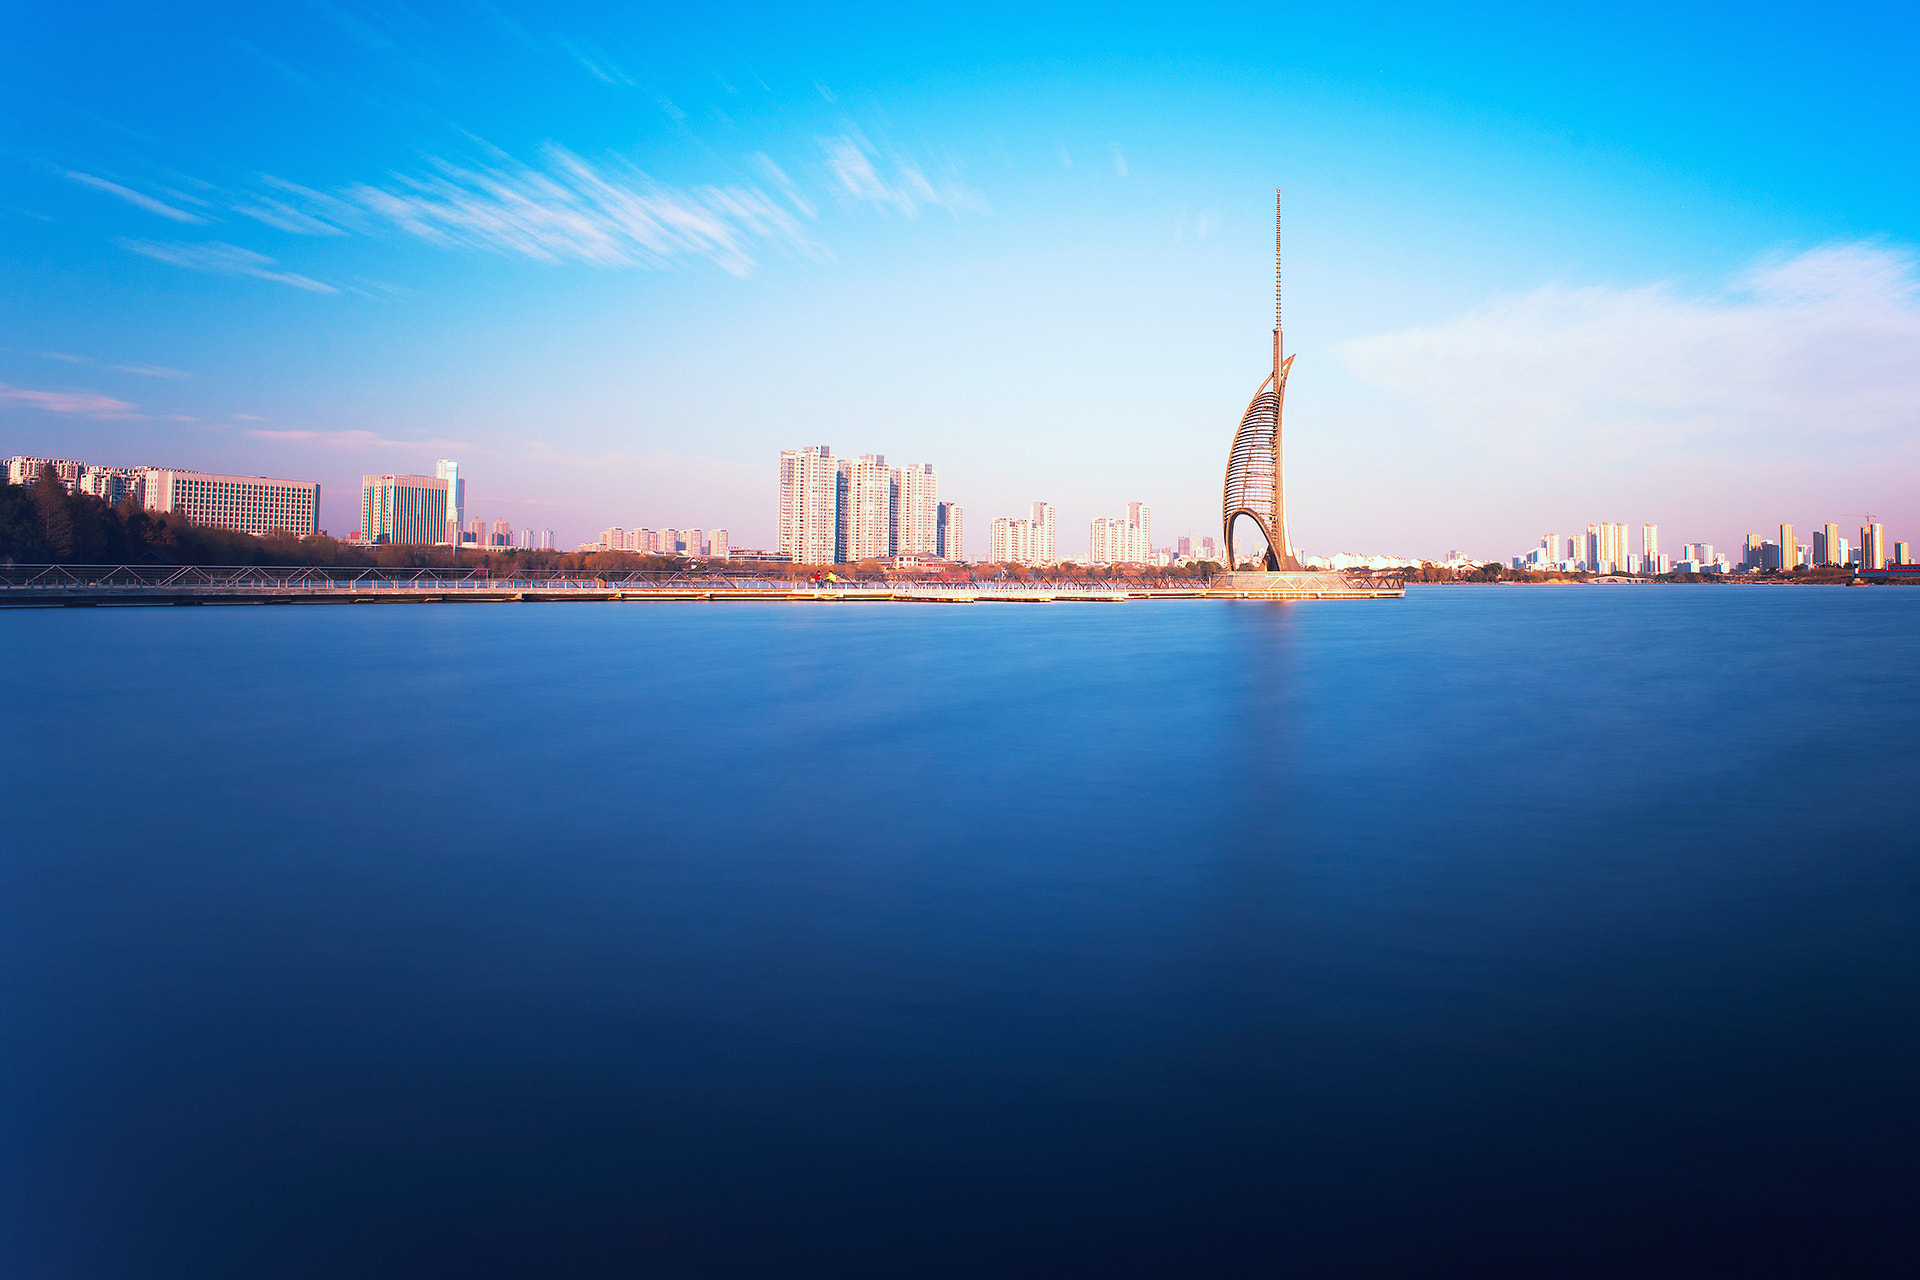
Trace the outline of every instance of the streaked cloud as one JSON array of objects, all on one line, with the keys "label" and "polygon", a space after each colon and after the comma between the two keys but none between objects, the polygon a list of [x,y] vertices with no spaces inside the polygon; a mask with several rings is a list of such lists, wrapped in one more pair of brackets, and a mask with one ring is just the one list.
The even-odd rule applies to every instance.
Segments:
[{"label": "streaked cloud", "polygon": [[466,442],[437,438],[402,440],[383,437],[374,432],[362,429],[333,431],[302,429],[249,429],[243,434],[258,439],[294,443],[311,443],[344,448],[378,448],[439,449],[468,447]]},{"label": "streaked cloud", "polygon": [[265,255],[223,242],[191,243],[163,243],[124,239],[114,241],[121,247],[150,258],[188,269],[220,274],[245,276],[287,285],[311,292],[336,293],[335,287],[299,274],[278,270],[276,260]]},{"label": "streaked cloud", "polygon": [[190,224],[206,224],[207,218],[175,207],[119,184],[85,173],[65,170],[65,176],[75,182],[112,195],[135,206],[173,221]]},{"label": "streaked cloud", "polygon": [[885,211],[895,211],[912,218],[924,207],[940,207],[956,214],[961,212],[990,213],[984,195],[953,178],[931,180],[921,166],[906,157],[894,156],[883,163],[864,139],[849,134],[819,139],[832,179],[843,195]]},{"label": "streaked cloud", "polygon": [[[171,379],[183,379],[192,376],[185,372],[158,365],[136,364],[116,364],[108,367],[116,371],[143,376]],[[74,365],[97,366],[101,363],[91,357],[72,353],[45,351],[33,353],[43,358]]]},{"label": "streaked cloud", "polygon": [[279,230],[294,234],[316,236],[338,236],[347,234],[344,230],[282,200],[264,197],[244,198],[231,206],[233,211]]},{"label": "streaked cloud", "polygon": [[1116,176],[1124,178],[1130,175],[1125,157],[1118,143],[1114,143],[1111,147]]},{"label": "streaked cloud", "polygon": [[635,87],[637,82],[630,76],[605,52],[587,41],[564,38],[556,38],[557,46],[595,78],[605,83],[626,87]]},{"label": "streaked cloud", "polygon": [[100,418],[140,417],[133,404],[97,393],[47,391],[15,387],[0,382],[0,403],[9,403],[50,412]]},{"label": "streaked cloud", "polygon": [[781,195],[787,199],[803,217],[812,218],[816,216],[817,209],[813,202],[804,196],[788,174],[764,152],[757,152],[748,158],[768,181],[779,190]]},{"label": "streaked cloud", "polygon": [[340,196],[398,231],[438,246],[516,255],[548,262],[576,261],[601,266],[663,267],[687,259],[704,259],[739,277],[751,273],[757,244],[778,244],[814,257],[822,254],[798,218],[756,186],[677,188],[655,181],[638,168],[617,160],[594,164],[559,146],[549,145],[538,168],[502,155],[485,165],[434,161],[436,173],[419,177],[397,176],[385,185],[356,184]]},{"label": "streaked cloud", "polygon": [[[801,162],[798,180],[764,151],[745,157],[759,181],[686,186],[663,183],[619,156],[591,160],[557,144],[547,144],[531,164],[477,140],[482,159],[428,158],[426,172],[390,174],[388,178],[325,192],[265,174],[253,188],[217,195],[222,208],[274,230],[299,236],[401,235],[439,247],[522,257],[544,262],[661,269],[691,261],[706,261],[735,276],[750,276],[765,249],[776,248],[818,260],[833,259],[807,225],[819,216],[818,190],[823,186],[844,204],[914,217],[925,208],[988,214],[986,198],[964,183],[900,153],[882,155],[862,137],[851,133],[818,139],[820,158]],[[380,284],[336,285],[284,269],[273,257],[224,241],[198,243],[120,239],[121,248],[187,269],[258,278],[314,292],[402,296],[409,291]]]},{"label": "streaked cloud", "polygon": [[1688,291],[1665,282],[1639,286],[1547,287],[1501,299],[1446,323],[1347,342],[1340,353],[1352,370],[1421,404],[1439,424],[1494,446],[1608,452],[1618,459],[1632,452],[1678,447],[1737,449],[1794,442],[1813,452],[1823,443],[1895,437],[1904,444],[1920,440],[1920,282],[1913,254],[1872,243],[1830,246],[1761,262],[1718,288]]},{"label": "streaked cloud", "polygon": [[238,38],[228,40],[231,46],[246,54],[276,74],[306,90],[315,93],[323,92],[321,86],[311,77],[301,72],[256,46]]}]

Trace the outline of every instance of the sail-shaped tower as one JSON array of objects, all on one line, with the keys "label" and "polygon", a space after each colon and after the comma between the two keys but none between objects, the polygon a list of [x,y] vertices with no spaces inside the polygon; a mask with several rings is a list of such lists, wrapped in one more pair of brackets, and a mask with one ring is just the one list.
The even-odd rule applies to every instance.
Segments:
[{"label": "sail-shaped tower", "polygon": [[1293,358],[1284,353],[1281,254],[1281,193],[1276,190],[1276,320],[1273,332],[1271,372],[1256,392],[1235,433],[1225,477],[1223,504],[1224,548],[1229,572],[1238,565],[1233,532],[1236,518],[1245,515],[1257,525],[1267,545],[1263,568],[1273,572],[1300,571],[1301,565],[1288,540],[1284,506],[1282,421],[1285,387]]}]

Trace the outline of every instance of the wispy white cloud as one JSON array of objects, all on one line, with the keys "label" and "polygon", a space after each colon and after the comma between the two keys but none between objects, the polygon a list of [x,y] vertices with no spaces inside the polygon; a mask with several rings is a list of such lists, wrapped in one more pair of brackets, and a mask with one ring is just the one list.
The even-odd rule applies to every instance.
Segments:
[{"label": "wispy white cloud", "polygon": [[757,152],[748,158],[768,181],[778,189],[803,217],[812,218],[818,213],[815,204],[805,197],[787,173],[764,152]]},{"label": "wispy white cloud", "polygon": [[895,155],[888,163],[892,175],[883,174],[876,156],[863,139],[848,134],[819,139],[832,179],[843,195],[885,211],[894,211],[913,218],[922,207],[940,207],[956,214],[963,212],[990,213],[984,195],[951,177],[935,182],[913,160]]},{"label": "wispy white cloud", "polygon": [[1920,443],[1920,280],[1913,255],[1873,243],[1831,246],[1762,262],[1720,288],[1688,292],[1663,282],[1634,287],[1549,287],[1495,301],[1446,323],[1347,342],[1340,351],[1350,369],[1422,405],[1439,424],[1489,445],[1624,452],[1693,447],[1749,447],[1793,439],[1814,443],[1896,435]]},{"label": "wispy white cloud", "polygon": [[402,232],[436,245],[518,255],[550,262],[575,261],[604,266],[663,266],[688,258],[707,259],[734,275],[747,276],[755,263],[750,249],[757,243],[777,243],[816,256],[820,251],[797,218],[757,188],[740,186],[681,189],[656,182],[639,169],[618,161],[594,164],[559,146],[548,146],[538,168],[502,156],[485,165],[434,161],[437,173],[424,177],[396,176],[387,186],[356,185],[341,195]]},{"label": "wispy white cloud", "polygon": [[244,197],[230,206],[233,211],[279,230],[294,234],[317,236],[339,236],[347,234],[344,230],[282,200],[261,196]]},{"label": "wispy white cloud", "polygon": [[402,440],[383,437],[374,432],[362,429],[335,431],[300,429],[251,429],[243,433],[257,439],[296,443],[311,443],[344,448],[425,448],[438,449],[466,447],[466,442],[437,438]]},{"label": "wispy white cloud", "polygon": [[89,174],[73,171],[66,171],[65,176],[75,182],[105,192],[136,206],[168,219],[187,224],[205,224],[207,219],[195,214],[172,206],[116,183]]},{"label": "wispy white cloud", "polygon": [[221,242],[211,242],[200,244],[155,242],[120,239],[114,242],[128,250],[175,266],[219,274],[239,275],[280,283],[311,292],[336,293],[335,287],[299,274],[278,270],[276,260],[263,254]]},{"label": "wispy white cloud", "polygon": [[1118,143],[1113,143],[1111,149],[1117,176],[1124,178],[1130,175],[1125,157]]},{"label": "wispy white cloud", "polygon": [[585,41],[558,37],[555,43],[591,75],[604,83],[633,88],[638,83],[630,76],[604,51]]},{"label": "wispy white cloud", "polygon": [[[116,371],[144,376],[172,379],[182,379],[190,377],[188,373],[162,366],[141,364],[118,364],[109,366]],[[73,365],[96,366],[100,363],[92,357],[70,353],[48,351],[35,353],[41,357]]]},{"label": "wispy white cloud", "polygon": [[264,422],[270,420],[254,414],[234,412],[227,415],[229,418],[240,421],[255,422]]},{"label": "wispy white cloud", "polygon": [[46,391],[15,387],[0,382],[0,401],[56,413],[77,415],[95,418],[124,418],[141,416],[132,404],[97,393]]},{"label": "wispy white cloud", "polygon": [[[221,208],[284,233],[318,237],[398,233],[440,247],[611,267],[663,268],[687,261],[707,261],[738,277],[751,274],[763,249],[775,247],[819,260],[833,259],[807,226],[819,215],[818,190],[822,185],[842,203],[914,217],[924,208],[989,214],[985,196],[959,180],[948,163],[945,175],[902,153],[881,156],[864,138],[852,133],[818,139],[825,165],[802,162],[805,187],[763,151],[745,157],[759,181],[720,185],[678,186],[661,182],[619,156],[591,160],[551,143],[530,164],[474,138],[480,159],[429,158],[426,173],[401,173],[326,193],[266,174],[254,188],[217,195]],[[116,242],[130,251],[186,268],[269,280],[310,291],[392,297],[411,292],[372,281],[338,286],[289,271],[264,254],[221,241],[202,244],[124,239]]]},{"label": "wispy white cloud", "polygon": [[315,80],[254,45],[234,37],[228,43],[254,59],[271,71],[306,90],[316,93],[322,92],[321,87]]}]

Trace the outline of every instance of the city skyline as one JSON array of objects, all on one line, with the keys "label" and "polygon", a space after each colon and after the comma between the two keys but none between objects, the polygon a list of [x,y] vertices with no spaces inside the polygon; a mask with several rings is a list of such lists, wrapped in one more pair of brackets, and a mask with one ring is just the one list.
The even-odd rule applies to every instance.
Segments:
[{"label": "city skyline", "polygon": [[[938,500],[938,473],[929,462],[886,470],[882,454],[835,460],[828,445],[781,451],[780,507],[788,508],[794,461],[811,458],[818,470],[819,529],[831,530],[818,556],[803,563],[847,563],[847,528],[842,519],[841,493],[857,463],[890,477],[888,534],[897,553],[981,563],[1180,563],[1190,559],[1226,563],[1219,539],[1190,529],[1159,546],[1152,541],[1150,504],[1129,501],[1126,515],[1091,519],[1086,553],[1057,544],[1058,511],[1051,503],[1035,501],[1028,517],[992,519],[986,556],[966,555],[962,504]],[[1657,521],[1641,526],[1641,552],[1629,551],[1627,523],[1617,521],[1589,523],[1584,534],[1543,534],[1521,555],[1472,555],[1456,548],[1423,557],[1392,549],[1295,548],[1306,567],[1489,563],[1519,568],[1660,574],[1691,562],[1705,571],[1803,567],[1824,564],[1880,566],[1910,563],[1911,540],[1887,532],[1888,522],[1853,512],[1868,521],[1850,538],[1841,522],[1825,521],[1803,541],[1793,521],[1779,522],[1775,541],[1750,530],[1729,545],[1703,539],[1683,542],[1679,556],[1661,556]],[[190,468],[110,465],[77,459],[20,455],[3,458],[9,483],[31,484],[42,466],[52,466],[66,488],[116,504],[124,498],[259,535],[289,519],[311,532],[332,532],[317,526],[318,484],[286,478],[224,475]],[[451,545],[472,550],[555,550],[577,545],[546,529],[514,525],[504,517],[465,519],[465,479],[456,460],[439,459],[433,477],[395,473],[361,476],[358,527],[332,535],[346,541]],[[733,536],[730,526],[606,527],[577,544],[578,549],[729,559],[789,554],[787,545],[757,548]],[[152,477],[192,477],[203,491],[146,502],[146,487]],[[211,482],[255,497],[213,507]],[[928,546],[909,526],[932,521]],[[401,537],[392,531],[396,516],[408,522]],[[428,530],[444,526],[443,542],[433,540]],[[405,489],[375,498],[376,487]],[[297,495],[310,490],[315,496],[301,505]],[[931,515],[907,516],[931,504]],[[446,517],[450,485],[454,514]]]},{"label": "city skyline", "polygon": [[[1212,524],[1218,422],[1245,408],[1238,382],[1261,349],[1266,190],[1285,185],[1296,261],[1291,347],[1312,370],[1289,406],[1290,537],[1301,546],[1430,556],[1459,545],[1492,559],[1566,509],[1610,510],[1631,525],[1686,507],[1701,537],[1729,546],[1769,511],[1867,511],[1913,526],[1920,370],[1912,148],[1889,93],[1898,41],[1866,49],[1831,10],[1780,38],[1740,24],[1664,19],[1657,47],[1551,17],[1520,32],[1406,8],[1385,23],[1346,14],[1276,15],[1207,16],[1149,37],[1136,13],[1067,34],[989,10],[965,41],[913,19],[847,36],[777,11],[749,24],[587,7],[549,16],[429,3],[400,16],[362,3],[232,15],[172,7],[103,21],[86,3],[17,15],[5,82],[7,308],[0,310],[0,429],[14,453],[137,461],[185,458],[212,473],[308,476],[322,484],[322,526],[348,529],[359,474],[414,471],[450,453],[472,468],[475,508],[576,541],[639,510],[674,525],[726,519],[744,544],[772,545],[761,458],[797,439],[886,438],[899,457],[944,458],[945,482],[979,511],[1015,512],[1040,491],[1076,531],[1122,495],[1145,495],[1169,528]],[[1774,89],[1788,71],[1807,91],[1789,112]]]}]

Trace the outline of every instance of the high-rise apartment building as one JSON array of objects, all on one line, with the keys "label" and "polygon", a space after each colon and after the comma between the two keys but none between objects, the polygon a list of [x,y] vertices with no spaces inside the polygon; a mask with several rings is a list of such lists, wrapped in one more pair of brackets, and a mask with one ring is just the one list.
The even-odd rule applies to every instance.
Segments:
[{"label": "high-rise apartment building", "polygon": [[1056,510],[1052,505],[1043,501],[1037,501],[1031,504],[1029,521],[1032,529],[1033,543],[1033,563],[1047,565],[1057,563],[1056,520]]},{"label": "high-rise apartment building", "polygon": [[990,563],[1034,564],[1034,541],[1031,519],[995,518],[990,528],[990,549],[988,559]]},{"label": "high-rise apartment building", "polygon": [[703,557],[705,553],[704,531],[698,528],[690,528],[682,531],[685,554],[694,557]]},{"label": "high-rise apartment building", "polygon": [[1653,566],[1659,558],[1659,536],[1657,524],[1648,523],[1643,525],[1642,536],[1642,564],[1644,572],[1654,572]]},{"label": "high-rise apartment building", "polygon": [[1619,572],[1629,566],[1626,527],[1623,523],[1601,523],[1588,525],[1585,561],[1589,571],[1605,574]]},{"label": "high-rise apartment building", "polygon": [[1128,504],[1127,515],[1117,518],[1097,517],[1090,523],[1089,558],[1094,564],[1147,564],[1152,558],[1150,509],[1144,504],[1133,502]]},{"label": "high-rise apartment building", "polygon": [[1892,563],[1899,565],[1907,565],[1915,563],[1913,559],[1909,543],[1905,541],[1898,541],[1893,544],[1893,550]]},{"label": "high-rise apartment building", "polygon": [[304,536],[318,533],[320,484],[281,479],[213,474],[174,469],[152,468],[143,469],[142,502],[147,509],[183,515],[194,522],[261,536],[276,530]]},{"label": "high-rise apartment building", "polygon": [[116,506],[129,499],[143,503],[145,469],[96,466],[88,465],[83,468],[76,483],[70,486],[71,490],[99,498],[109,506]]},{"label": "high-rise apartment building", "polygon": [[448,498],[459,493],[457,479],[411,475],[363,475],[361,531],[369,544],[432,545],[446,542],[450,526],[457,536],[457,520],[448,515]]},{"label": "high-rise apartment building", "polygon": [[1779,567],[1786,569],[1796,568],[1801,564],[1800,549],[1794,526],[1785,522],[1780,527],[1779,550]]},{"label": "high-rise apartment building", "polygon": [[710,530],[707,535],[708,558],[726,562],[730,557],[730,539],[728,530],[723,528]]},{"label": "high-rise apartment building", "polygon": [[1817,566],[1830,565],[1842,565],[1846,562],[1844,553],[1841,548],[1839,529],[1836,523],[1826,522],[1812,536],[1812,547],[1810,563]]},{"label": "high-rise apartment building", "polygon": [[937,554],[939,514],[937,473],[931,464],[917,463],[905,466],[898,472],[899,482],[896,547],[899,553]]},{"label": "high-rise apartment building", "polygon": [[823,445],[781,452],[777,553],[795,563],[818,564],[834,563],[838,558],[836,548],[839,505],[837,498],[838,472],[830,447]]},{"label": "high-rise apartment building", "polygon": [[456,545],[461,543],[460,533],[465,523],[464,480],[459,475],[458,463],[452,460],[442,459],[436,463],[436,478],[444,484],[446,491],[445,515],[446,533],[444,538],[436,538],[431,541],[443,541]]},{"label": "high-rise apartment building", "polygon": [[1860,552],[1859,561],[1860,567],[1866,570],[1879,570],[1887,564],[1883,524],[1876,522],[1860,527]]},{"label": "high-rise apartment building", "polygon": [[25,456],[17,456],[7,459],[7,478],[9,483],[26,487],[36,482],[42,467],[52,466],[66,489],[70,492],[74,491],[88,465],[78,460],[44,458]]},{"label": "high-rise apartment building", "polygon": [[843,511],[840,523],[843,528],[841,560],[845,562],[885,558],[894,555],[900,481],[899,472],[888,468],[883,455],[869,454],[853,460],[842,460],[839,465]]},{"label": "high-rise apartment building", "polygon": [[827,445],[781,452],[779,554],[800,563],[842,563],[904,554],[957,556],[946,551],[950,521],[955,554],[965,545],[958,524],[960,508],[938,501],[938,476],[932,464],[920,463],[889,469],[883,455],[871,454],[855,459],[835,459]]},{"label": "high-rise apartment building", "polygon": [[953,563],[964,563],[964,520],[963,509],[956,503],[944,502],[937,505],[936,540],[934,554]]},{"label": "high-rise apartment building", "polygon": [[1139,562],[1144,563],[1151,559],[1152,549],[1151,522],[1150,508],[1145,504],[1138,502],[1128,502],[1127,507],[1127,515],[1129,526],[1137,532],[1139,557]]}]

